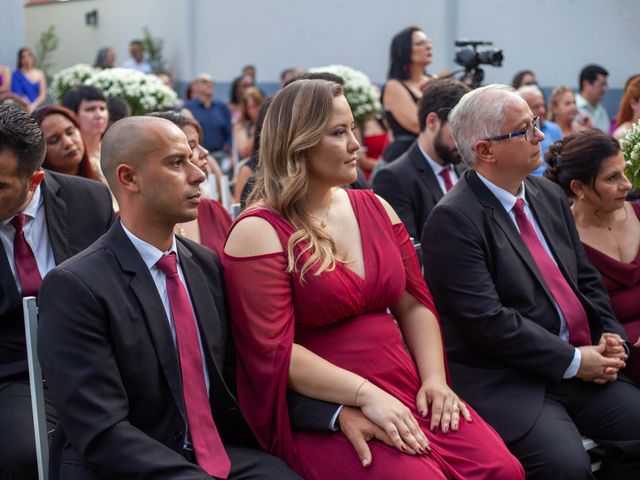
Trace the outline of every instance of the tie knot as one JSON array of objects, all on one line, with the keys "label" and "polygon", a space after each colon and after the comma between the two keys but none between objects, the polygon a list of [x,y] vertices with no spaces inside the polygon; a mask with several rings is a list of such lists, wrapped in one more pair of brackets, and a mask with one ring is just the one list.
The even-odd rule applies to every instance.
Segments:
[{"label": "tie knot", "polygon": [[452,167],[450,166],[452,165],[448,165],[444,167],[443,167],[440,172],[439,174],[442,176],[449,175]]},{"label": "tie knot", "polygon": [[157,261],[156,265],[166,276],[177,274],[177,261],[175,253],[171,252],[171,253],[164,255]]},{"label": "tie knot", "polygon": [[525,203],[523,199],[522,198],[518,198],[513,208],[514,211],[516,215],[525,215],[524,208]]},{"label": "tie knot", "polygon": [[23,229],[26,222],[26,215],[24,214],[19,214],[15,216],[14,216],[11,221],[12,224],[15,228],[17,233],[22,232]]}]

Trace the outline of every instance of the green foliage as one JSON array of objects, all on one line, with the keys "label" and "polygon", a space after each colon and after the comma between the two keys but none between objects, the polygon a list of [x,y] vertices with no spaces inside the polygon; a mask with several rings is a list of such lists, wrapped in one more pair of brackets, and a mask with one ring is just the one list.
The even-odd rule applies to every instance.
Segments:
[{"label": "green foliage", "polygon": [[40,34],[40,37],[35,47],[36,66],[43,71],[48,81],[50,80],[51,74],[51,70],[54,65],[53,61],[51,60],[53,52],[59,47],[59,38],[56,32],[54,25],[50,25],[47,29]]},{"label": "green foliage", "polygon": [[640,189],[640,120],[633,125],[631,130],[627,132],[621,142],[621,146],[625,161],[626,161],[628,166],[626,172],[633,185],[634,190]]},{"label": "green foliage", "polygon": [[158,37],[153,37],[149,29],[146,25],[143,29],[143,35],[142,44],[148,60],[152,68],[153,73],[160,73],[165,71],[165,61],[163,58],[163,52],[164,40]]}]

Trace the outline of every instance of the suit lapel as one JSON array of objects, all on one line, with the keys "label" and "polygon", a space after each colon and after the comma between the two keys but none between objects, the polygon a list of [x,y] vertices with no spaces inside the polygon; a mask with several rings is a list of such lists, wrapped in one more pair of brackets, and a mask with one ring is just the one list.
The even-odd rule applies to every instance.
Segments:
[{"label": "suit lapel", "polygon": [[415,169],[419,172],[418,176],[420,180],[424,185],[434,200],[433,204],[435,205],[443,196],[442,191],[433,171],[420,149],[416,141],[411,148],[409,154]]},{"label": "suit lapel", "polygon": [[60,186],[56,179],[47,171],[42,184],[42,192],[44,196],[44,204],[47,228],[51,246],[56,264],[60,264],[66,259],[70,257],[68,240],[69,236],[68,225],[68,217],[67,206],[65,202],[59,195]]},{"label": "suit lapel", "polygon": [[166,378],[175,401],[185,421],[186,417],[181,382],[179,363],[168,320],[162,302],[150,273],[139,254],[124,232],[120,223],[118,221],[111,229],[107,239],[124,272],[131,277],[130,286],[138,300],[141,307],[151,335],[161,367]]},{"label": "suit lapel", "polygon": [[212,296],[208,289],[209,280],[205,276],[199,266],[193,259],[191,252],[178,240],[177,246],[180,263],[187,285],[188,290],[200,329],[200,333],[204,343],[208,350],[219,378],[221,379],[224,366],[217,361],[224,357],[224,345],[221,340],[223,336],[218,312]]},{"label": "suit lapel", "polygon": [[[4,244],[0,241],[0,272],[3,272],[0,276],[0,298],[2,298],[1,304],[9,305],[11,303],[20,298],[16,283],[14,278],[12,272],[6,252],[4,248]],[[9,307],[4,310],[9,310]]]},{"label": "suit lapel", "polygon": [[537,265],[524,241],[509,215],[496,197],[485,186],[473,170],[469,170],[466,175],[469,184],[472,188],[478,199],[488,212],[494,221],[503,232],[514,249],[528,267],[551,301],[555,303],[555,300],[548,288]]}]

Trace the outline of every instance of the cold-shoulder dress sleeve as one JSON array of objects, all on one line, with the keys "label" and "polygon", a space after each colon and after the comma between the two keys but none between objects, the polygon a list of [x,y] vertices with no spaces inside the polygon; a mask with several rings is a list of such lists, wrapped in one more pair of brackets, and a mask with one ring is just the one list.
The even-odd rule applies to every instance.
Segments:
[{"label": "cold-shoulder dress sleeve", "polygon": [[294,309],[290,274],[286,270],[286,260],[283,252],[241,258],[223,254],[223,265],[232,320],[232,331],[238,353],[237,366],[237,388],[240,407],[252,430],[264,450],[282,459],[295,470],[300,472],[294,445],[287,406],[287,384],[294,333]]}]

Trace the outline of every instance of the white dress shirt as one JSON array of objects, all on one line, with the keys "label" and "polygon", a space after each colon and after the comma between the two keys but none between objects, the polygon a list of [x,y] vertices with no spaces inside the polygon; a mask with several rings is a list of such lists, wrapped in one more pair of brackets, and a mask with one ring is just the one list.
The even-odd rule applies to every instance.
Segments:
[{"label": "white dress shirt", "polygon": [[[513,209],[518,199],[524,200],[524,212],[531,223],[545,251],[556,265],[558,265],[535,218],[530,210],[528,202],[525,197],[525,183],[522,184],[517,196],[514,196],[509,192],[494,184],[477,172],[476,173],[483,183],[494,195],[505,209],[517,230],[519,230]],[[581,356],[579,349],[574,348],[574,357],[562,378],[571,378],[575,376],[580,366]],[[567,343],[569,340],[569,333],[566,319],[559,306],[554,299],[554,305],[560,318],[560,328],[559,337]]]},{"label": "white dress shirt", "polygon": [[[56,266],[52,248],[50,242],[46,220],[43,195],[39,185],[34,192],[31,200],[29,204],[22,213],[26,215],[26,220],[23,231],[27,242],[31,248],[35,258],[41,278],[42,278],[52,269]],[[12,217],[5,220],[0,223],[0,236],[19,294],[22,295],[22,288],[18,273],[15,265],[14,252],[15,227],[11,223]]]},{"label": "white dress shirt", "polygon": [[[156,264],[163,255],[170,253],[176,253],[178,274],[187,292],[194,320],[196,317],[183,272],[180,265],[180,258],[177,251],[175,236],[173,238],[171,247],[167,252],[163,252],[136,236],[131,232],[121,223],[123,230],[141,256],[143,261],[149,270],[162,302],[169,324],[174,343],[176,345],[176,333],[168,294],[166,286],[166,275],[158,268]],[[209,394],[210,381],[201,337],[199,329],[197,327],[198,338],[203,366],[207,394]]]}]

